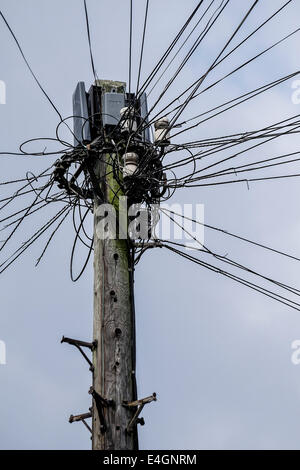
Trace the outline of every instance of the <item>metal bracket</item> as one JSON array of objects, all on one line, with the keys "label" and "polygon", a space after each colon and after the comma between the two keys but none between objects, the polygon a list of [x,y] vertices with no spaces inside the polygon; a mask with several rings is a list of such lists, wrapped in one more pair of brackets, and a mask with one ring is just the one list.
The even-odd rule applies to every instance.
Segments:
[{"label": "metal bracket", "polygon": [[95,402],[99,417],[100,423],[100,430],[101,434],[104,434],[107,430],[107,426],[106,421],[104,415],[104,409],[105,407],[114,406],[115,404],[113,400],[108,400],[104,398],[98,393],[95,391],[93,387],[90,387],[89,394],[91,394]]},{"label": "metal bracket", "polygon": [[137,409],[133,417],[129,423],[126,429],[127,433],[131,433],[132,432],[135,425],[138,424],[144,425],[145,423],[144,419],[143,418],[139,418],[139,416],[143,409],[145,405],[152,402],[153,401],[157,401],[157,397],[155,392],[152,395],[143,399],[138,400],[131,402],[123,401],[123,406],[130,408],[133,407],[137,408]]},{"label": "metal bracket", "polygon": [[94,371],[94,367],[92,363],[82,349],[82,347],[86,347],[90,349],[92,351],[96,349],[97,347],[97,341],[93,341],[92,343],[86,342],[79,340],[74,339],[65,337],[63,335],[61,342],[62,343],[67,343],[73,345],[77,348],[88,363],[90,367],[89,370],[93,372]]},{"label": "metal bracket", "polygon": [[92,417],[92,413],[90,412],[88,413],[86,413],[78,415],[72,416],[74,415],[70,415],[69,422],[70,423],[77,422],[81,421],[92,434],[92,430],[91,427],[87,424],[85,420]]}]

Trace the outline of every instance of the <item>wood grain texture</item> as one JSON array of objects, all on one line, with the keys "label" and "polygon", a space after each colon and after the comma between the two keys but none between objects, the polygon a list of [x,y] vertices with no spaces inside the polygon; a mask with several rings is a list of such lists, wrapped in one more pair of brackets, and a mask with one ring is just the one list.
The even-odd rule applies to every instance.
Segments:
[{"label": "wood grain texture", "polygon": [[[137,431],[135,426],[133,432],[128,435],[126,428],[133,416],[135,409],[128,409],[122,405],[123,401],[132,401],[136,399],[135,392],[135,370],[133,350],[134,346],[134,317],[132,309],[130,282],[130,263],[128,241],[117,239],[99,239],[95,228],[94,248],[94,309],[93,340],[97,340],[98,346],[93,353],[93,362],[94,366],[93,381],[94,390],[106,399],[114,401],[115,406],[104,408],[104,415],[108,429],[105,433],[101,433],[99,416],[95,402],[93,399],[92,442],[92,448],[96,450],[131,450],[137,448]],[[101,186],[109,201],[112,196],[108,190],[105,180]],[[97,206],[101,202],[95,201],[94,219],[95,227],[98,223],[97,216]],[[97,170],[99,176],[104,173],[100,164]],[[116,208],[116,200],[113,204]]]}]

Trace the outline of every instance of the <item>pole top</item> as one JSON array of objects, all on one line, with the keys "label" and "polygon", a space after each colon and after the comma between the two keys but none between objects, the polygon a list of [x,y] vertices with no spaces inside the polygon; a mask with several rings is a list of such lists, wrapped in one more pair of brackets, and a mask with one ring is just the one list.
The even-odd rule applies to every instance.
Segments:
[{"label": "pole top", "polygon": [[101,87],[105,93],[106,92],[111,93],[111,92],[120,93],[125,93],[126,91],[126,82],[117,81],[109,80],[99,79],[95,81],[95,85]]}]

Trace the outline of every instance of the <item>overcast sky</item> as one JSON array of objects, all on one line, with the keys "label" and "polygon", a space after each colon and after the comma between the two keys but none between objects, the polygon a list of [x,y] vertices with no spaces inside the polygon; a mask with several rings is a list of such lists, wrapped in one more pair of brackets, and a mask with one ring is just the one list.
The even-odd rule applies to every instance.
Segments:
[{"label": "overcast sky", "polygon": [[[299,449],[300,391],[300,367],[291,363],[291,341],[300,338],[300,313],[161,249],[146,252],[136,271],[137,359],[139,398],[157,392],[159,401],[146,406],[143,415],[147,424],[139,430],[141,449]],[[57,234],[39,268],[34,266],[46,240],[39,241],[12,268],[1,274],[0,340],[5,341],[7,349],[7,365],[0,365],[0,449],[90,449],[90,435],[81,423],[68,424],[68,415],[86,412],[90,405],[89,389],[91,378],[87,365],[75,349],[59,342],[63,335],[89,341],[92,337],[92,263],[75,285],[69,278],[69,259],[74,236],[72,223],[68,222]],[[82,0],[42,1],[0,0],[1,9],[19,40],[30,64],[63,116],[72,116],[72,94],[78,81],[85,81],[87,89],[93,81],[85,25]],[[200,203],[205,205],[205,222],[298,256],[300,251],[299,179],[286,180],[226,185],[218,187],[180,189],[173,197],[173,202]],[[54,137],[58,118],[34,81],[4,23],[0,21],[0,78],[7,86],[6,105],[0,105],[0,151],[16,151],[23,141],[37,137]],[[124,0],[115,2],[88,0],[94,56],[98,77],[106,79],[128,81],[128,42],[129,2]],[[257,129],[300,113],[300,107],[292,103],[292,79],[276,88],[176,138],[177,143],[237,133]],[[299,33],[194,101],[184,113],[184,120],[232,98],[299,69]],[[190,0],[151,0],[142,75],[145,79],[198,2]],[[216,57],[253,2],[231,0],[220,19],[174,83],[165,99],[166,103],[199,77]],[[299,287],[299,266],[297,262],[229,238],[205,231],[206,245],[280,281]],[[284,11],[249,40],[207,78],[208,85],[298,27],[300,11],[299,1],[293,0]],[[27,171],[38,173],[52,164],[56,157],[21,157],[1,156],[0,181],[22,178]],[[261,0],[233,41],[234,46],[283,4],[283,0]],[[243,157],[253,161],[298,150],[296,139],[288,136],[253,151]],[[134,71],[136,75],[145,2],[134,0]],[[268,174],[300,173],[299,163],[290,166]],[[20,240],[36,228],[29,222],[20,236]],[[162,81],[151,97],[151,103],[166,81]],[[78,257],[83,258],[86,251],[79,249]],[[40,142],[35,149],[43,150],[44,144]]]}]

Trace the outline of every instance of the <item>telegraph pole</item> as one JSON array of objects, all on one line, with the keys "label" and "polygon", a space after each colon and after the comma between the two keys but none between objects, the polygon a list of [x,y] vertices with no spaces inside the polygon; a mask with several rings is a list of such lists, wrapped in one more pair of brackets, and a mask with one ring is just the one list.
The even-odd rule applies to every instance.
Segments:
[{"label": "telegraph pole", "polygon": [[[102,201],[95,197],[94,208],[94,307],[93,338],[97,345],[93,352],[93,387],[91,391],[93,397],[92,420],[92,448],[96,450],[133,450],[138,448],[137,429],[136,421],[130,428],[129,423],[133,420],[136,408],[125,405],[137,401],[136,390],[135,365],[135,323],[133,289],[133,269],[131,251],[128,238],[121,238],[118,230],[115,239],[99,237],[97,226],[100,222],[99,211]],[[117,228],[119,227],[120,215],[119,198],[122,194],[120,188],[111,171],[113,159],[119,156],[115,154],[104,154],[95,167],[95,173],[99,180],[104,199],[115,208],[117,219]],[[105,82],[101,81],[102,89],[109,92],[113,89],[117,91],[120,86],[120,82]]]},{"label": "telegraph pole", "polygon": [[[97,450],[138,450],[137,424],[145,424],[140,412],[146,404],[156,400],[156,394],[141,399],[137,398],[136,375],[136,349],[134,295],[134,263],[135,239],[151,239],[149,228],[149,208],[141,208],[142,204],[156,202],[165,192],[159,188],[165,181],[159,154],[153,147],[147,126],[142,130],[142,124],[146,122],[148,113],[146,96],[136,97],[126,91],[126,83],[107,80],[97,80],[86,94],[84,82],[79,82],[73,95],[75,154],[68,153],[56,162],[55,177],[59,187],[64,188],[68,194],[75,193],[81,198],[93,200],[94,228],[94,291],[93,342],[63,337],[62,342],[75,346],[89,364],[93,376],[90,391],[92,398],[92,407],[84,413],[70,416],[69,423],[82,422],[92,434],[92,449]],[[139,229],[128,232],[128,215],[127,198],[139,214],[146,213],[146,230],[144,236],[140,230],[143,223],[137,214],[132,216]],[[161,147],[169,143],[166,137],[166,123],[161,121],[155,134],[156,146]],[[78,163],[73,176],[69,179],[69,169],[74,159]],[[79,186],[77,179],[83,174],[85,185]],[[92,351],[92,362],[88,357],[83,348]],[[92,417],[92,427],[85,421]],[[77,160],[80,154],[80,165]]]}]

